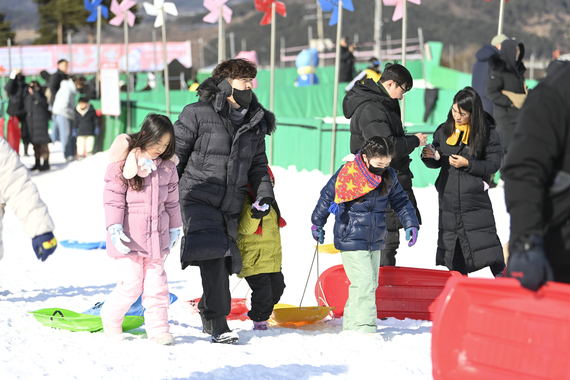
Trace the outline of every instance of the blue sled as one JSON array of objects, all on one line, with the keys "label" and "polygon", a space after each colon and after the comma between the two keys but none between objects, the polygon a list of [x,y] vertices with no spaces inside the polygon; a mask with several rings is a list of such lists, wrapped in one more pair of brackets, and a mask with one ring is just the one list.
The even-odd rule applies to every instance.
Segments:
[{"label": "blue sled", "polygon": [[100,249],[106,249],[106,243],[105,241],[93,242],[81,242],[73,240],[64,240],[59,242],[60,245],[66,248],[81,249],[87,250]]},{"label": "blue sled", "polygon": [[[142,304],[142,294],[131,306],[129,310],[127,311],[125,315],[130,316],[143,316],[145,309]],[[100,315],[101,308],[105,302],[98,302],[91,308],[83,312],[82,314]],[[171,293],[169,293],[170,299],[170,304],[174,303],[178,298],[178,297]]]}]

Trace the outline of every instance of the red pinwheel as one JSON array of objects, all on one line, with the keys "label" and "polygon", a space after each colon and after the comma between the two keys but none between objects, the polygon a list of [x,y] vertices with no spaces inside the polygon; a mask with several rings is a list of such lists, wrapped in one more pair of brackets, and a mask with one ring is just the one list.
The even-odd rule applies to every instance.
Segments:
[{"label": "red pinwheel", "polygon": [[275,8],[276,12],[280,14],[281,16],[286,17],[286,8],[284,3],[278,1],[272,0],[255,0],[255,7],[257,11],[264,12],[265,14],[261,20],[260,25],[267,25],[271,23],[272,19],[272,3],[275,3]]}]

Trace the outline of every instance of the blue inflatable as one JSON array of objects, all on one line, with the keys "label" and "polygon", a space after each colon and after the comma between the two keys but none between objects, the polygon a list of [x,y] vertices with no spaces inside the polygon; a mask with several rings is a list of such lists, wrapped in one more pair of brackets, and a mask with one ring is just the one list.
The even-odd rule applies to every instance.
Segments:
[{"label": "blue inflatable", "polygon": [[[131,306],[125,315],[130,316],[143,316],[145,309],[142,304],[142,294]],[[91,308],[83,312],[82,314],[96,315],[100,315],[100,312],[104,302],[98,302]],[[170,300],[170,304],[174,303],[178,298],[173,294],[169,292]]]},{"label": "blue inflatable", "polygon": [[300,87],[305,86],[314,85],[319,83],[318,78],[315,74],[316,68],[318,65],[319,60],[318,55],[318,51],[314,48],[310,48],[301,51],[298,55],[295,62],[299,76],[297,78],[296,85]]},{"label": "blue inflatable", "polygon": [[73,240],[64,240],[59,242],[60,245],[66,248],[79,249],[89,250],[98,249],[106,249],[106,242],[104,241],[92,242],[81,242]]}]

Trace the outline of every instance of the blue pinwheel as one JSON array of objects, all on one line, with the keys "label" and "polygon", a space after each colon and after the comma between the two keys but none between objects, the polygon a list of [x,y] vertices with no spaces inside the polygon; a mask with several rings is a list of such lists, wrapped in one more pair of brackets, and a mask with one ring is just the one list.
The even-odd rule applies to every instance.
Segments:
[{"label": "blue pinwheel", "polygon": [[108,19],[108,14],[109,8],[101,4],[103,0],[84,0],[84,3],[85,9],[91,13],[87,19],[87,22],[95,22],[97,19],[97,7],[101,5],[101,14],[104,18]]},{"label": "blue pinwheel", "polygon": [[[328,12],[332,11],[331,21],[330,19],[329,26],[337,24],[338,20],[338,6],[339,0],[318,0],[323,12]],[[343,0],[343,8],[349,11],[353,12],[354,8],[351,0]]]}]

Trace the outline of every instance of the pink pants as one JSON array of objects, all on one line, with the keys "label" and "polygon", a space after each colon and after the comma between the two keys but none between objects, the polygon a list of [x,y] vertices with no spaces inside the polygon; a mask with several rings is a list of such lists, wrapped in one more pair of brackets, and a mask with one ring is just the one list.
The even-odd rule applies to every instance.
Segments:
[{"label": "pink pants", "polygon": [[170,303],[168,286],[163,259],[157,259],[153,260],[138,256],[125,256],[127,257],[114,259],[121,278],[116,287],[104,303],[100,313],[103,321],[111,330],[120,329],[126,312],[142,293],[142,303],[145,308],[145,326],[148,338],[151,339],[160,333],[169,333],[168,315],[167,311]]}]

